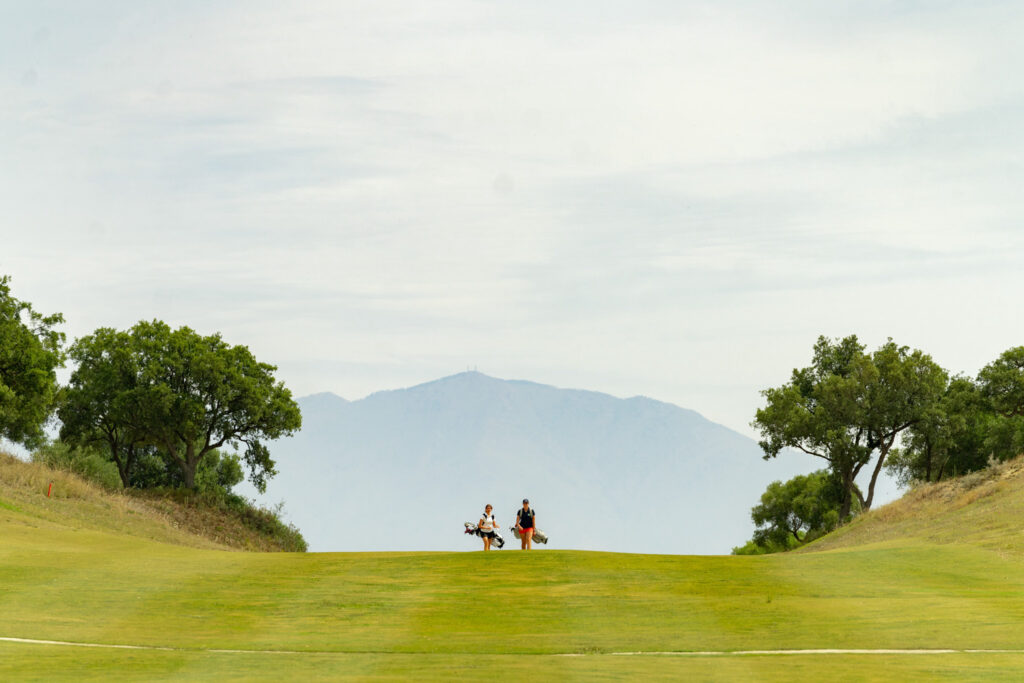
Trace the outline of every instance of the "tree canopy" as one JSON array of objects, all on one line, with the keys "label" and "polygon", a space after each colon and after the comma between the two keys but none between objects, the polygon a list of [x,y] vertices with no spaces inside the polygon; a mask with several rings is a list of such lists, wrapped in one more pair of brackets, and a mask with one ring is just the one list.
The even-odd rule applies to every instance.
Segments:
[{"label": "tree canopy", "polygon": [[981,370],[979,374],[979,382],[982,393],[989,402],[994,410],[1006,417],[1024,417],[1024,345],[1004,351],[998,359]]},{"label": "tree canopy", "polygon": [[80,364],[72,376],[60,414],[65,428],[61,434],[73,442],[105,443],[127,486],[131,480],[133,467],[148,450],[156,449],[160,456],[180,470],[183,485],[195,489],[197,467],[224,446],[245,446],[241,457],[255,486],[262,491],[275,466],[264,442],[294,433],[302,425],[300,412],[288,389],[274,377],[275,366],[258,362],[246,347],[229,345],[217,334],[203,337],[186,326],[174,330],[161,321],[140,322],[126,332],[103,328],[73,344],[71,354]]},{"label": "tree canopy", "polygon": [[149,444],[141,410],[145,389],[142,384],[140,360],[131,334],[108,328],[100,328],[91,335],[78,339],[69,350],[70,357],[77,364],[58,411],[62,425],[60,437],[70,445],[84,447],[101,445],[106,448],[110,459],[115,463],[124,487],[130,487],[137,460]]},{"label": "tree canopy", "polygon": [[[784,448],[793,448],[826,461],[842,489],[841,520],[850,516],[854,495],[864,511],[871,508],[878,476],[887,457],[902,432],[920,421],[941,396],[947,381],[947,373],[923,352],[896,345],[891,339],[872,354],[867,353],[854,334],[843,339],[832,341],[823,336],[816,341],[811,366],[793,370],[790,383],[763,391],[767,406],[757,411],[753,425],[761,431],[761,445],[765,459],[776,457]],[[866,498],[855,485],[855,478],[876,457]]]},{"label": "tree canopy", "polygon": [[0,278],[0,436],[33,448],[46,440],[43,427],[53,411],[58,393],[56,371],[64,362],[63,346],[64,334],[54,328],[64,321],[61,314],[43,315],[34,311],[31,305],[12,296],[7,275]]},{"label": "tree canopy", "polygon": [[957,376],[951,379],[939,400],[925,410],[920,420],[908,428],[903,437],[903,446],[898,450],[894,450],[886,466],[902,486],[914,481],[938,481],[946,477],[978,470],[986,466],[991,455],[1002,450],[991,439],[993,422],[998,419],[982,396],[977,385],[969,378]]},{"label": "tree canopy", "polygon": [[751,511],[751,517],[756,526],[753,541],[755,545],[766,550],[783,549],[802,544],[835,528],[838,524],[843,495],[842,485],[829,470],[820,470],[806,475],[799,475],[786,482],[776,481],[768,486],[759,503]]}]

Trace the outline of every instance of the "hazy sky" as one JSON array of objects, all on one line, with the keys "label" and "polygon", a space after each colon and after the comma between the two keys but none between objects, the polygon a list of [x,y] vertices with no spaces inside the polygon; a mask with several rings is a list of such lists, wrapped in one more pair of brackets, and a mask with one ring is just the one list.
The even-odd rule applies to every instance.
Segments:
[{"label": "hazy sky", "polygon": [[1006,348],[1024,343],[1024,230],[1024,2],[888,2],[468,1],[65,3],[0,1],[0,272],[12,275],[15,294],[45,312],[63,311],[70,337],[154,317],[250,346],[298,395],[329,390],[351,399],[476,367],[491,375],[672,401],[747,434],[762,388],[784,382],[793,366],[806,364],[816,336],[856,333],[873,348],[887,338],[926,350],[950,370],[974,373]]}]

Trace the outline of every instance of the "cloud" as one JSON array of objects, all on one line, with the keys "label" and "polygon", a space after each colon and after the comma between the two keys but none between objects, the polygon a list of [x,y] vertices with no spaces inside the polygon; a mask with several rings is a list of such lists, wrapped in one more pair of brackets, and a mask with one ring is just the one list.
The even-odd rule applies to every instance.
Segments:
[{"label": "cloud", "polygon": [[261,350],[299,394],[327,388],[353,398],[377,389],[410,384],[475,364],[494,374],[673,400],[743,430],[765,384],[782,380],[808,353],[816,334],[860,333],[873,344],[891,335],[923,346],[956,369],[974,370],[1024,332],[1005,312],[1007,293],[1020,290],[1022,145],[1021,10],[1017,3],[839,3],[497,2],[436,1],[277,4],[195,3],[174,6],[37,4],[9,11],[0,25],[0,56],[9,67],[0,80],[0,184],[5,190],[0,271],[13,273],[20,296],[67,315],[71,335],[154,317],[213,331]]}]

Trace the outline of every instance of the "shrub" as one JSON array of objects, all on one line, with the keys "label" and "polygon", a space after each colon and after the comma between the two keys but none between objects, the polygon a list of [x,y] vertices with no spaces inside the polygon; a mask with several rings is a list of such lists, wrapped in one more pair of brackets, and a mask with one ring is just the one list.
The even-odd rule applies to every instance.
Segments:
[{"label": "shrub", "polygon": [[260,506],[242,496],[216,489],[205,492],[200,492],[178,487],[135,491],[134,495],[156,503],[162,500],[170,501],[190,511],[190,515],[176,515],[183,526],[210,538],[218,538],[217,527],[222,526],[225,519],[229,519],[245,528],[261,539],[259,543],[260,548],[291,552],[305,552],[308,545],[296,527],[281,520],[282,504],[273,509]]},{"label": "shrub", "polygon": [[52,441],[39,448],[31,454],[32,461],[45,465],[51,469],[71,472],[97,484],[108,490],[114,491],[122,488],[121,481],[116,465],[103,457],[98,451],[88,448],[72,447],[60,441]]}]

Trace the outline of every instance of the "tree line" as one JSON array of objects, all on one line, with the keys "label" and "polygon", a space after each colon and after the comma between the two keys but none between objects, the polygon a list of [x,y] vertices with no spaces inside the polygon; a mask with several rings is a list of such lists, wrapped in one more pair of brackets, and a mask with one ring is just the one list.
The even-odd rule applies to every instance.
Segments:
[{"label": "tree line", "polygon": [[[822,461],[823,470],[770,485],[751,514],[757,528],[751,542],[736,551],[757,552],[791,549],[872,508],[878,478],[884,467],[904,486],[917,481],[932,482],[974,471],[1024,453],[1024,346],[1011,348],[983,368],[976,377],[949,373],[923,351],[896,344],[890,339],[872,353],[853,335],[838,340],[818,337],[809,366],[793,369],[789,383],[762,391],[766,404],[757,411],[752,425],[760,432],[760,445],[766,459],[776,458],[784,449],[794,449]],[[861,473],[868,475],[866,492],[855,483]]]},{"label": "tree line", "polygon": [[[103,327],[67,345],[65,335],[57,329],[64,320],[60,314],[45,316],[11,294],[9,276],[0,277],[0,436],[35,450],[47,444],[45,425],[55,416],[60,425],[60,439],[65,449],[84,449],[114,463],[123,488],[178,487],[195,490],[205,476],[225,486],[241,481],[243,466],[257,489],[264,492],[267,480],[277,472],[265,442],[295,433],[301,426],[301,413],[289,390],[274,375],[277,367],[257,361],[247,347],[227,344],[218,334],[204,336],[185,326],[174,329],[160,320],[141,321],[126,331]],[[70,358],[75,364],[68,383],[60,387],[56,373]]]}]

